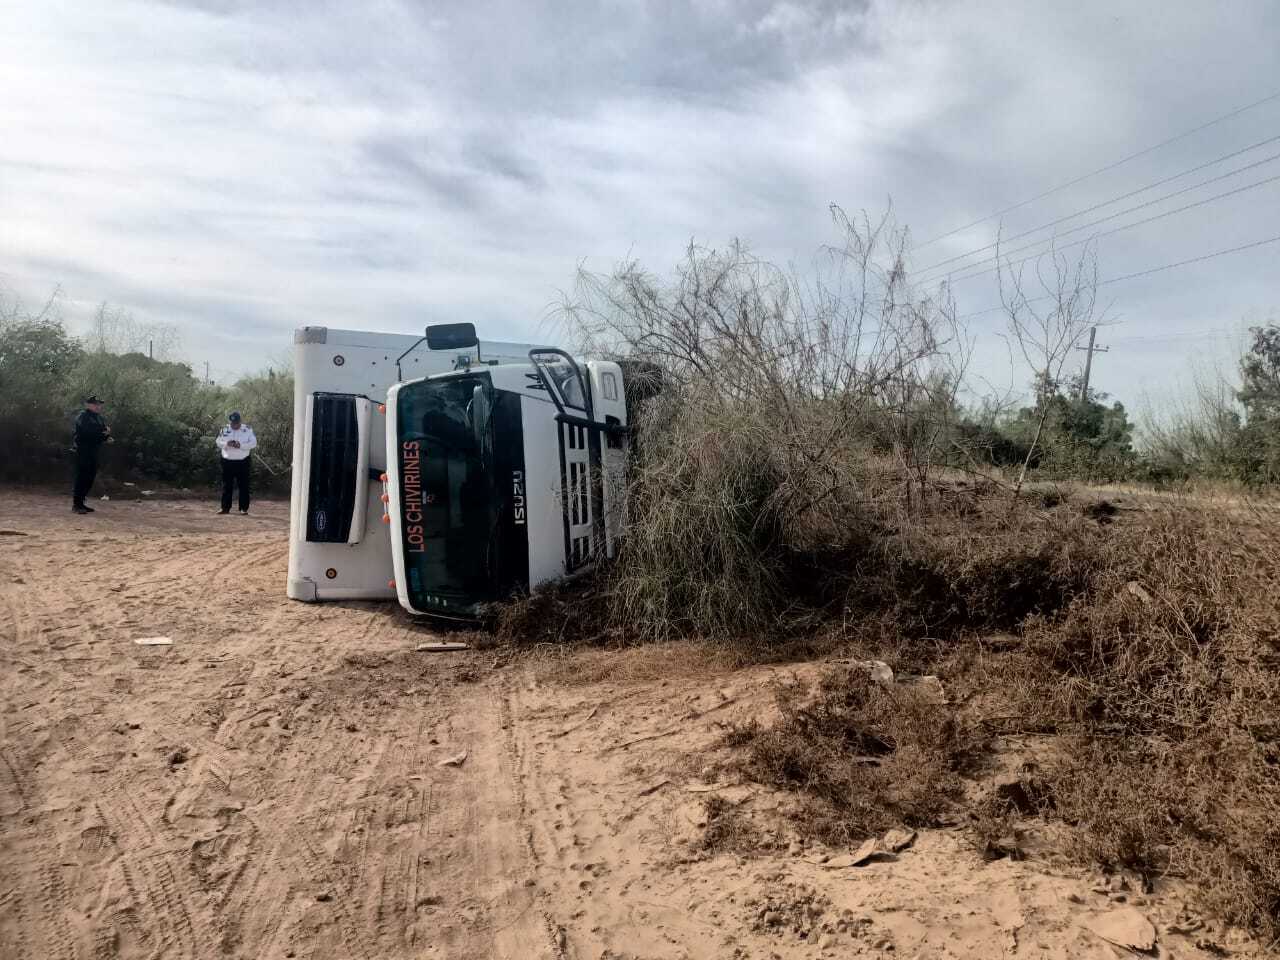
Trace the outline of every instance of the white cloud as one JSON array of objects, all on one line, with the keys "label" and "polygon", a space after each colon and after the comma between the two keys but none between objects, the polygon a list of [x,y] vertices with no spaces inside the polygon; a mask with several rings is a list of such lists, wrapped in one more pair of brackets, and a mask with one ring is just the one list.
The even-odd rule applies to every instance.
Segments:
[{"label": "white cloud", "polygon": [[[582,260],[599,267],[633,254],[658,271],[673,263],[691,237],[716,244],[741,235],[767,256],[804,263],[830,237],[827,203],[878,210],[891,195],[899,218],[925,240],[1280,89],[1280,9],[1265,0],[1240,0],[1210,19],[1197,5],[1028,2],[623,2],[541,6],[511,2],[448,7],[390,0],[368,3],[54,1],[7,6],[0,43],[0,281],[35,300],[59,282],[82,310],[102,299],[180,327],[190,358],[225,368],[246,342],[275,355],[300,323],[414,330],[430,319],[473,319],[491,336],[532,339],[546,307]],[[1129,339],[1097,364],[1097,383],[1119,396],[1159,393],[1185,358],[1213,341],[1186,338],[1275,304],[1278,245],[1107,288]],[[1276,234],[1280,183],[1102,241],[1101,273],[1112,277]],[[1279,100],[1009,215],[1005,232],[1017,232],[1280,131]],[[990,242],[996,224],[988,221],[916,252],[917,268]],[[1007,360],[988,319],[976,322],[979,373],[1008,382]],[[996,303],[989,280],[960,285],[963,311]]]}]

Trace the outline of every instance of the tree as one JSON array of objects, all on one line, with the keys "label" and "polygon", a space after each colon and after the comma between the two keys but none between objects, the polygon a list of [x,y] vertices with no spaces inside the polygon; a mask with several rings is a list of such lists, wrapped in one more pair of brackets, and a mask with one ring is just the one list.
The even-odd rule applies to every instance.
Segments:
[{"label": "tree", "polygon": [[1243,385],[1239,393],[1239,398],[1246,408],[1250,420],[1274,421],[1280,419],[1280,325],[1270,324],[1266,326],[1249,328],[1253,341],[1241,363]]},{"label": "tree", "polygon": [[1274,482],[1280,475],[1280,325],[1272,323],[1268,325],[1250,328],[1252,342],[1241,362],[1242,385],[1237,397],[1246,411],[1240,440],[1248,457],[1250,478],[1264,482]]},{"label": "tree", "polygon": [[[1060,476],[1081,478],[1093,481],[1121,479],[1132,470],[1137,456],[1133,446],[1133,426],[1124,405],[1118,402],[1107,404],[1107,394],[1091,389],[1083,396],[1081,378],[1073,377],[1051,390],[1044,389],[1042,380],[1032,385],[1037,399],[1033,406],[1022,408],[1001,426],[1011,448],[1022,451],[1021,459],[1033,468]],[[1027,454],[1033,438],[1037,443],[1029,458]]]},{"label": "tree", "polygon": [[1042,440],[1046,424],[1054,406],[1050,401],[1057,395],[1063,380],[1063,371],[1072,349],[1077,345],[1089,327],[1095,324],[1097,264],[1090,245],[1086,244],[1079,258],[1073,262],[1052,249],[1034,261],[1033,277],[1026,277],[1028,265],[1001,262],[997,245],[997,268],[1001,297],[1010,336],[1033,374],[1037,416],[1014,490],[1020,490]]},{"label": "tree", "polygon": [[179,345],[179,338],[176,328],[169,324],[158,322],[140,322],[130,312],[103,301],[96,310],[91,330],[86,339],[91,352],[124,354],[137,353],[161,360],[172,359]]},{"label": "tree", "polygon": [[2,475],[10,480],[44,476],[56,468],[70,442],[70,383],[83,354],[78,341],[67,332],[56,309],[59,294],[57,290],[39,311],[29,313],[17,299],[0,302],[0,447],[4,452]]}]

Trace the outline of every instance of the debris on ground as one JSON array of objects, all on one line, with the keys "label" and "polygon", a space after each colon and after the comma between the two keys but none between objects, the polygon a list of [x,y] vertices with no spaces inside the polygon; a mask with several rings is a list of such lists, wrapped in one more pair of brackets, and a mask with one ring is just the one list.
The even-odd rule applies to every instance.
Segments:
[{"label": "debris on ground", "polygon": [[459,767],[468,759],[468,751],[464,750],[457,754],[440,761],[436,765],[439,767]]},{"label": "debris on ground", "polygon": [[1156,931],[1152,923],[1137,909],[1129,907],[1110,912],[1090,920],[1084,924],[1086,928],[1111,944],[1124,948],[1141,952],[1152,952],[1156,945]]},{"label": "debris on ground", "polygon": [[172,645],[172,639],[167,636],[154,636],[150,637],[138,638],[134,640],[135,645],[148,646],[163,646]]},{"label": "debris on ground", "polygon": [[439,642],[427,642],[419,644],[415,647],[415,652],[450,652],[461,651],[470,649],[470,645],[464,642],[450,641],[441,641]]},{"label": "debris on ground", "polygon": [[812,888],[801,884],[787,883],[783,889],[765,898],[748,900],[745,905],[753,912],[753,931],[783,936],[789,933],[802,940],[806,940],[821,927],[822,918],[831,906],[830,900]]},{"label": "debris on ground", "polygon": [[1025,856],[1016,833],[1011,832],[1000,836],[987,838],[981,842],[980,853],[983,860],[989,862],[1001,859],[1008,859],[1015,862],[1023,860]]},{"label": "debris on ground", "polygon": [[873,837],[865,841],[857,850],[850,854],[842,854],[832,857],[822,864],[826,869],[839,869],[854,866],[860,866],[882,857],[892,858],[893,851],[886,849],[878,838]]},{"label": "debris on ground", "polygon": [[894,829],[887,832],[882,839],[882,846],[890,852],[897,853],[911,846],[917,837],[917,833],[913,830]]}]

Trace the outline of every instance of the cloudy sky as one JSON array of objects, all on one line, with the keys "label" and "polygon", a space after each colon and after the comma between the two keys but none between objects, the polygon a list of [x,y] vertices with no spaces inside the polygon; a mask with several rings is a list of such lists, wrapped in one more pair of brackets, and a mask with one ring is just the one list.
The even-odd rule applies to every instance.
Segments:
[{"label": "cloudy sky", "polygon": [[[913,268],[934,278],[933,264],[1067,216],[1170,177],[1176,180],[1058,225],[1061,232],[1119,213],[1103,224],[1062,235],[1062,244],[1203,200],[1199,206],[1098,239],[1100,276],[1113,278],[1280,236],[1280,179],[1280,115],[1280,4],[1270,0],[1124,2],[1120,0],[741,2],[430,3],[419,0],[0,0],[0,286],[33,304],[61,285],[64,316],[76,327],[100,300],[181,330],[181,355],[226,380],[288,352],[292,327],[310,324],[415,332],[428,322],[472,320],[488,338],[537,339],[580,262],[601,269],[629,256],[666,272],[691,238],[714,245],[740,236],[766,257],[805,266],[833,238],[827,205],[882,211],[888,201],[919,244],[1175,137],[1174,142],[912,252]],[[1112,320],[1094,383],[1134,405],[1177,395],[1196,364],[1231,355],[1242,325],[1280,310],[1280,242],[1104,287]],[[977,348],[974,371],[1000,386],[1011,382],[990,275],[955,282]]]}]

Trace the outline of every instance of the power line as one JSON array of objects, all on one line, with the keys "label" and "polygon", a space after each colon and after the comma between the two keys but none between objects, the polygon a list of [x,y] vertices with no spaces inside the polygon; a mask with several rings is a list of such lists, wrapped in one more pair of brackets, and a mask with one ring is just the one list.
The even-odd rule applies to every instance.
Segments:
[{"label": "power line", "polygon": [[913,252],[941,240],[1021,208],[1076,185],[1102,173],[1107,172],[1133,160],[1146,155],[1269,102],[1280,99],[1280,91],[1215,118],[1192,129],[1106,165],[1067,182],[1063,183],[1026,200],[1017,203],[965,225],[934,237],[912,248]]},{"label": "power line", "polygon": [[[936,268],[993,248],[1001,242],[1012,242],[1042,230],[1051,228],[1067,221],[1087,214],[1189,175],[1234,158],[1280,140],[1280,135],[1276,135],[1191,168],[1153,182],[1123,194],[1015,235],[957,255],[938,262],[919,271],[922,275],[928,273]],[[1238,169],[1237,173],[1251,168],[1247,166]],[[1213,181],[1209,179],[1196,186],[1201,186]]]},{"label": "power line", "polygon": [[[1138,278],[1184,266],[1251,249],[1280,241],[1280,234],[1273,237],[1189,259],[1097,282],[1098,287]],[[1004,310],[1006,308],[1002,305],[959,316],[955,319],[966,319]],[[1022,302],[1035,302],[1051,299],[1050,295],[1026,299]]]},{"label": "power line", "polygon": [[1165,342],[1192,340],[1210,339],[1220,336],[1221,334],[1233,332],[1234,328],[1230,327],[1216,327],[1197,332],[1191,332],[1133,336],[1112,338],[1110,345],[1138,343]]},{"label": "power line", "polygon": [[1129,274],[1099,282],[1099,286],[1107,285],[1129,280],[1204,261],[1233,253],[1240,252],[1280,241],[1280,235],[1209,254]]},{"label": "power line", "polygon": [[[1181,213],[1191,209],[1272,183],[1280,179],[1279,174],[1195,202],[1108,230],[1092,236],[1055,247],[1055,251],[1067,249]],[[1160,199],[1067,231],[1063,235],[1108,221],[1117,217],[1176,195],[1172,194]],[[946,282],[952,285],[959,282],[994,272],[1001,268],[997,265],[951,278]],[[1019,259],[1005,262],[1007,267],[1017,266],[1045,255],[1048,250]],[[1010,252],[1016,253],[1055,239],[1051,238],[1025,245]],[[997,257],[990,257],[969,266],[970,268],[997,261]],[[1280,158],[1277,154],[1272,160]]]}]

